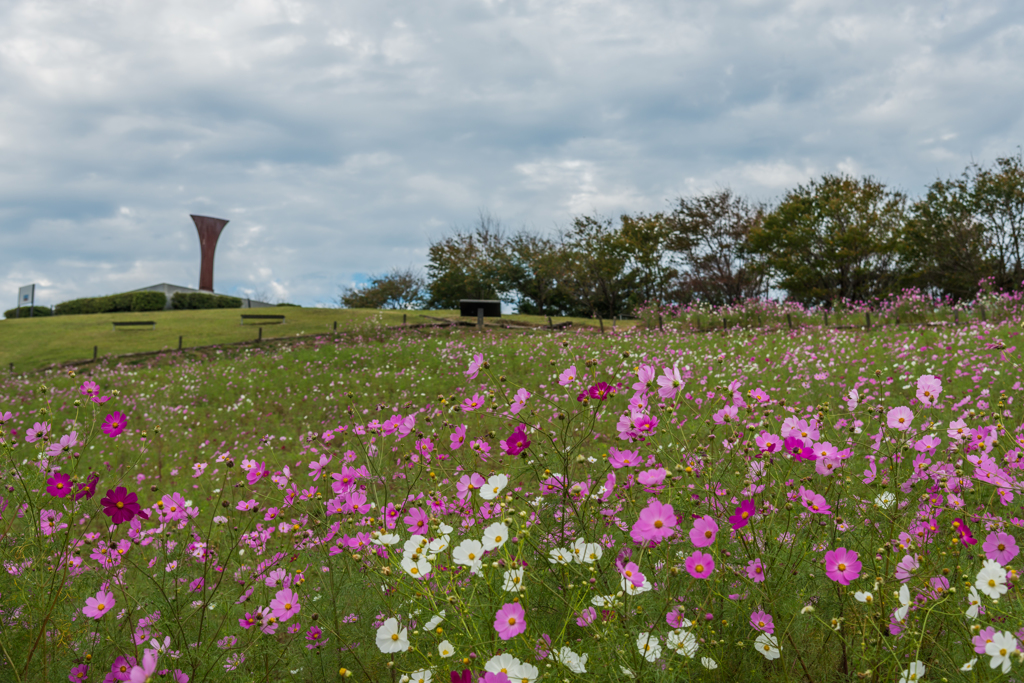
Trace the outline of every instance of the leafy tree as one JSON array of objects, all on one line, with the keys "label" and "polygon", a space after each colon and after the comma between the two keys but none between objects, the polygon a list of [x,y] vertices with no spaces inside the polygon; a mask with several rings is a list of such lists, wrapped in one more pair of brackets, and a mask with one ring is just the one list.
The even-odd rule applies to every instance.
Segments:
[{"label": "leafy tree", "polygon": [[353,308],[400,309],[418,308],[424,304],[426,292],[426,287],[422,276],[411,268],[401,269],[396,268],[384,275],[372,276],[368,284],[360,287],[349,287],[344,289],[339,297],[339,303],[344,307]]},{"label": "leafy tree", "polygon": [[828,304],[840,298],[869,300],[883,295],[895,286],[899,275],[897,255],[905,216],[906,199],[903,195],[870,178],[857,179],[846,175],[825,175],[820,179],[788,192],[779,205],[765,217],[762,223],[752,228],[748,240],[748,252],[761,258],[779,287],[787,291],[790,297],[806,304]]},{"label": "leafy tree", "polygon": [[501,250],[492,249],[490,259],[499,284],[502,298],[510,297],[520,313],[547,315],[563,313],[568,305],[561,285],[566,269],[563,251],[558,241],[522,230],[504,240]]},{"label": "leafy tree", "polygon": [[647,302],[665,302],[669,299],[672,282],[677,278],[678,273],[673,267],[668,250],[668,246],[671,235],[671,227],[663,213],[648,214],[640,213],[634,216],[624,215],[620,218],[619,238],[628,258],[628,267],[634,288],[631,302],[634,306]]},{"label": "leafy tree", "polygon": [[976,218],[982,225],[988,237],[992,256],[995,260],[997,285],[1007,289],[1020,289],[1024,276],[1024,175],[1024,159],[1019,151],[1017,156],[998,158],[993,168],[987,169],[974,165],[965,172],[963,181],[969,187],[973,210]]},{"label": "leafy tree", "polygon": [[499,222],[482,213],[478,226],[473,231],[456,231],[452,234],[430,244],[428,251],[429,307],[447,309],[458,308],[460,299],[497,299],[501,284],[499,275],[495,266],[496,256],[504,253],[504,234]]},{"label": "leafy tree", "polygon": [[563,287],[571,303],[569,314],[583,316],[598,316],[610,318],[629,312],[631,302],[636,300],[635,274],[629,268],[631,254],[629,244],[621,232],[613,226],[611,220],[588,216],[574,218],[572,226],[562,235],[561,242],[566,268]]},{"label": "leafy tree", "polygon": [[764,210],[735,195],[728,188],[713,193],[689,198],[679,198],[676,207],[666,219],[669,230],[667,245],[675,254],[683,270],[678,279],[678,289],[675,298],[681,303],[694,298],[716,305],[738,302],[761,294],[765,288],[765,277],[763,265],[747,251],[747,239],[752,230],[761,226],[764,218]]},{"label": "leafy tree", "polygon": [[966,176],[958,179],[938,180],[929,187],[927,195],[912,204],[901,247],[906,267],[905,284],[957,299],[969,299],[975,297],[980,279],[994,275],[996,267],[986,226],[975,215],[971,188]]}]

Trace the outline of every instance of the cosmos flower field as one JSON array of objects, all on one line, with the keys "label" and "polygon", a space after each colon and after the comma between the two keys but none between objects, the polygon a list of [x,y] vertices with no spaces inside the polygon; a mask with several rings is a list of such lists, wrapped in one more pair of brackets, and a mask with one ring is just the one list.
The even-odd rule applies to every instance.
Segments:
[{"label": "cosmos flower field", "polygon": [[327,336],[285,348],[212,351],[203,356],[170,353],[140,362],[8,377],[1,381],[0,681],[458,681],[893,681],[1010,679],[1021,671],[1022,618],[1019,541],[1024,515],[1019,320],[1003,323],[873,329],[731,330],[727,332],[525,333],[395,330],[379,337]]}]

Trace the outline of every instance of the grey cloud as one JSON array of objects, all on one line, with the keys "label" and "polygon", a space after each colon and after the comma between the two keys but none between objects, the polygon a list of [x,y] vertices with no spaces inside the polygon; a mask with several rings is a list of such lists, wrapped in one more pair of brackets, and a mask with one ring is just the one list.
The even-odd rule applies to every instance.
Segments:
[{"label": "grey cloud", "polygon": [[0,9],[0,295],[35,280],[45,303],[169,281],[192,286],[198,279],[198,246],[189,212],[230,218],[217,253],[216,289],[233,294],[262,290],[303,304],[330,303],[338,287],[392,267],[424,264],[429,240],[487,210],[508,225],[547,230],[566,225],[576,213],[660,210],[674,196],[728,186],[763,201],[827,171],[870,174],[914,194],[937,176],[957,175],[971,159],[987,163],[1022,144],[1024,8],[1011,0],[983,2],[658,1],[407,0],[375,3],[286,0],[67,3],[13,0]]}]

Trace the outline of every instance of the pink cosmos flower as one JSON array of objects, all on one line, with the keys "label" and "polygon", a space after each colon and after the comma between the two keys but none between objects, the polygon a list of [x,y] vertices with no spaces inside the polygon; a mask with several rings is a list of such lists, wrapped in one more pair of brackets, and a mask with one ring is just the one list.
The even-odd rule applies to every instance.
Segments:
[{"label": "pink cosmos flower", "polygon": [[694,546],[698,548],[706,547],[711,545],[715,542],[718,526],[712,517],[705,515],[694,520],[694,525],[689,534],[690,539]]},{"label": "pink cosmos flower", "polygon": [[695,578],[700,579],[704,579],[710,576],[715,567],[714,558],[710,555],[697,550],[692,553],[685,561],[685,567],[689,574]]},{"label": "pink cosmos flower", "polygon": [[408,531],[412,533],[425,534],[429,526],[429,516],[422,510],[416,507],[409,509],[409,514],[402,520],[407,526]]},{"label": "pink cosmos flower", "polygon": [[593,606],[582,611],[576,622],[578,626],[585,627],[593,623],[596,618],[596,610]]},{"label": "pink cosmos flower", "polygon": [[735,421],[738,415],[738,408],[734,406],[726,406],[713,414],[712,419],[717,424],[726,424]]},{"label": "pink cosmos flower", "polygon": [[646,578],[643,573],[641,573],[637,564],[633,562],[628,562],[625,566],[621,567],[620,572],[624,579],[630,583],[635,587],[642,587]]},{"label": "pink cosmos flower", "polygon": [[567,369],[560,373],[558,382],[562,386],[568,386],[576,380],[577,376],[576,366],[572,365]]},{"label": "pink cosmos flower", "polygon": [[756,583],[764,582],[765,578],[765,574],[763,565],[761,559],[758,558],[749,562],[746,567],[746,573],[749,579]]},{"label": "pink cosmos flower", "polygon": [[509,455],[513,456],[518,455],[531,445],[526,433],[526,426],[520,423],[513,431],[507,439],[499,443],[503,450]]},{"label": "pink cosmos flower", "polygon": [[663,369],[664,374],[656,379],[659,386],[658,392],[660,397],[666,400],[670,400],[674,399],[683,386],[684,381],[679,372],[678,368],[666,368]]},{"label": "pink cosmos flower", "polygon": [[960,542],[966,545],[973,545],[977,543],[977,540],[973,538],[973,536],[966,522],[961,518],[957,518],[953,520],[952,525],[954,532],[958,534]]},{"label": "pink cosmos flower", "polygon": [[72,431],[70,434],[61,437],[58,443],[51,444],[48,452],[51,457],[56,457],[69,452],[73,448],[79,444],[77,440],[77,432]]},{"label": "pink cosmos flower", "polygon": [[921,403],[928,406],[934,405],[942,391],[942,381],[931,374],[920,376],[917,382],[917,391],[916,396]]},{"label": "pink cosmos flower", "polygon": [[749,524],[751,518],[755,513],[755,507],[753,501],[749,499],[745,499],[737,507],[733,515],[729,517],[729,521],[734,530],[744,527]]},{"label": "pink cosmos flower", "polygon": [[798,436],[788,436],[784,442],[784,447],[786,451],[792,455],[793,459],[798,460],[814,460],[816,456],[812,447],[808,446],[804,439]]},{"label": "pink cosmos flower", "polygon": [[640,415],[634,419],[634,425],[637,432],[641,435],[648,435],[653,434],[659,422],[656,417],[645,415]]},{"label": "pink cosmos flower", "polygon": [[484,359],[482,354],[475,354],[468,367],[468,369],[464,374],[470,379],[474,379],[477,377],[479,370],[484,364]]},{"label": "pink cosmos flower", "polygon": [[668,471],[663,468],[655,468],[657,469],[645,470],[639,474],[637,480],[642,486],[653,487],[660,486],[664,481]]},{"label": "pink cosmos flower", "polygon": [[479,473],[474,473],[470,475],[463,475],[456,484],[457,496],[460,500],[465,500],[469,498],[474,490],[478,490],[487,482]]},{"label": "pink cosmos flower", "polygon": [[107,492],[106,496],[100,501],[105,514],[111,517],[114,524],[118,525],[126,521],[130,521],[135,515],[140,514],[141,508],[137,501],[137,494],[128,492],[126,488],[120,486]]},{"label": "pink cosmos flower", "polygon": [[605,382],[601,382],[588,388],[588,394],[591,399],[601,401],[606,400],[613,392],[613,387]]},{"label": "pink cosmos flower", "polygon": [[496,613],[494,624],[495,629],[502,640],[508,640],[522,633],[526,630],[525,612],[522,606],[517,603],[507,603],[500,609]]},{"label": "pink cosmos flower", "polygon": [[773,453],[782,450],[782,439],[777,435],[771,434],[763,432],[755,437],[755,444],[762,453]]},{"label": "pink cosmos flower", "polygon": [[520,388],[515,395],[509,409],[512,415],[516,415],[525,407],[527,400],[531,397],[531,393],[524,388]]},{"label": "pink cosmos flower", "polygon": [[814,491],[801,486],[799,490],[799,494],[800,500],[805,508],[814,513],[827,515],[831,515],[831,506],[822,495],[818,494]]},{"label": "pink cosmos flower", "polygon": [[279,621],[284,622],[288,620],[300,611],[301,607],[298,594],[293,591],[289,588],[284,588],[276,593],[275,598],[270,603],[271,615]]},{"label": "pink cosmos flower", "polygon": [[637,536],[646,541],[660,541],[673,535],[676,524],[676,519],[673,507],[655,500],[640,512],[638,520],[633,528]]},{"label": "pink cosmos flower", "polygon": [[70,482],[70,476],[66,474],[58,472],[48,479],[46,490],[50,496],[64,498],[72,491],[73,487]]},{"label": "pink cosmos flower", "polygon": [[82,664],[72,668],[68,676],[68,680],[74,683],[87,680],[88,666],[87,664]]},{"label": "pink cosmos flower", "polygon": [[759,388],[757,389],[749,390],[748,394],[751,398],[761,403],[767,402],[769,400],[769,396],[763,389]]},{"label": "pink cosmos flower", "polygon": [[853,580],[858,578],[863,564],[858,560],[859,554],[854,551],[848,551],[844,546],[825,553],[825,570],[828,578],[843,585],[848,585]]},{"label": "pink cosmos flower", "polygon": [[102,431],[109,437],[116,437],[124,431],[128,417],[120,412],[115,412],[107,415],[104,423],[101,427]]},{"label": "pink cosmos flower", "polygon": [[27,428],[25,436],[25,442],[32,443],[40,439],[45,439],[51,430],[50,424],[45,422],[40,423],[34,423],[33,427]]},{"label": "pink cosmos flower", "polygon": [[609,451],[608,463],[615,469],[639,465],[644,462],[639,454],[639,450],[635,451],[621,450],[611,447]]},{"label": "pink cosmos flower", "polygon": [[753,611],[750,618],[751,626],[756,630],[770,634],[774,633],[773,617],[761,610]]},{"label": "pink cosmos flower", "polygon": [[157,665],[157,654],[153,651],[149,649],[143,657],[143,666],[134,666],[131,671],[129,679],[130,683],[148,683],[153,680]]},{"label": "pink cosmos flower", "polygon": [[308,464],[310,471],[309,475],[312,476],[314,481],[318,480],[323,473],[324,469],[331,462],[333,455],[325,455],[321,454],[318,461],[312,461]]},{"label": "pink cosmos flower", "polygon": [[889,427],[901,431],[906,431],[910,426],[913,419],[913,414],[910,409],[904,406],[900,406],[889,410],[887,414],[887,423]]},{"label": "pink cosmos flower", "polygon": [[464,424],[454,430],[454,431],[450,436],[450,447],[452,450],[456,450],[462,446],[465,442],[466,436],[467,426]]},{"label": "pink cosmos flower", "polygon": [[986,538],[982,546],[986,554],[987,559],[995,561],[1004,566],[1014,559],[1019,553],[1019,548],[1013,536],[1000,531],[990,533]]},{"label": "pink cosmos flower", "polygon": [[479,393],[474,393],[473,397],[468,397],[461,403],[461,409],[465,412],[472,412],[479,408],[483,407],[485,404],[485,399]]},{"label": "pink cosmos flower", "polygon": [[116,603],[113,593],[100,590],[95,597],[90,597],[86,599],[86,605],[82,610],[85,616],[98,620],[105,614],[113,608]]}]

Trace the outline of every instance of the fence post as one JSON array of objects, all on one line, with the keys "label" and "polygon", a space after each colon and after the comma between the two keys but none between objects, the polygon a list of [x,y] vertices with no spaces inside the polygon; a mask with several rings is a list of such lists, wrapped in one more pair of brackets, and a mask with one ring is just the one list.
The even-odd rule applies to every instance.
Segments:
[{"label": "fence post", "polygon": [[407,322],[407,314],[403,313],[402,325],[405,326]]},{"label": "fence post", "polygon": [[181,335],[179,336],[178,351],[182,351],[183,336]]},{"label": "fence post", "polygon": [[94,363],[97,359],[98,355],[98,346],[94,346],[94,350],[93,359]]},{"label": "fence post", "polygon": [[612,322],[612,332],[615,333],[616,331],[616,319],[617,318],[613,317]]},{"label": "fence post", "polygon": [[986,310],[984,306],[979,306],[980,316],[982,322],[986,322]]},{"label": "fence post", "polygon": [[792,330],[793,328],[792,318],[790,313],[786,313],[786,317],[789,330]]},{"label": "fence post", "polygon": [[954,324],[957,325],[959,324],[959,310],[955,310],[954,313]]},{"label": "fence post", "polygon": [[725,331],[728,329],[727,324],[727,319],[723,317],[723,330]]},{"label": "fence post", "polygon": [[334,321],[333,324],[333,330],[336,334],[337,330],[337,321]]},{"label": "fence post", "polygon": [[896,326],[899,326],[900,324],[900,320],[898,314],[895,318],[895,322]]},{"label": "fence post", "polygon": [[828,310],[824,311],[824,326],[827,327],[828,325]]},{"label": "fence post", "polygon": [[477,329],[482,331],[483,327],[484,309],[481,307],[477,309]]},{"label": "fence post", "polygon": [[262,340],[262,328],[261,325],[258,329],[258,340],[256,341],[261,342]]},{"label": "fence post", "polygon": [[598,316],[600,331],[600,332],[603,336],[604,332],[603,320],[601,316]]},{"label": "fence post", "polygon": [[866,312],[866,329],[870,330],[871,329],[871,325],[870,312]]}]

